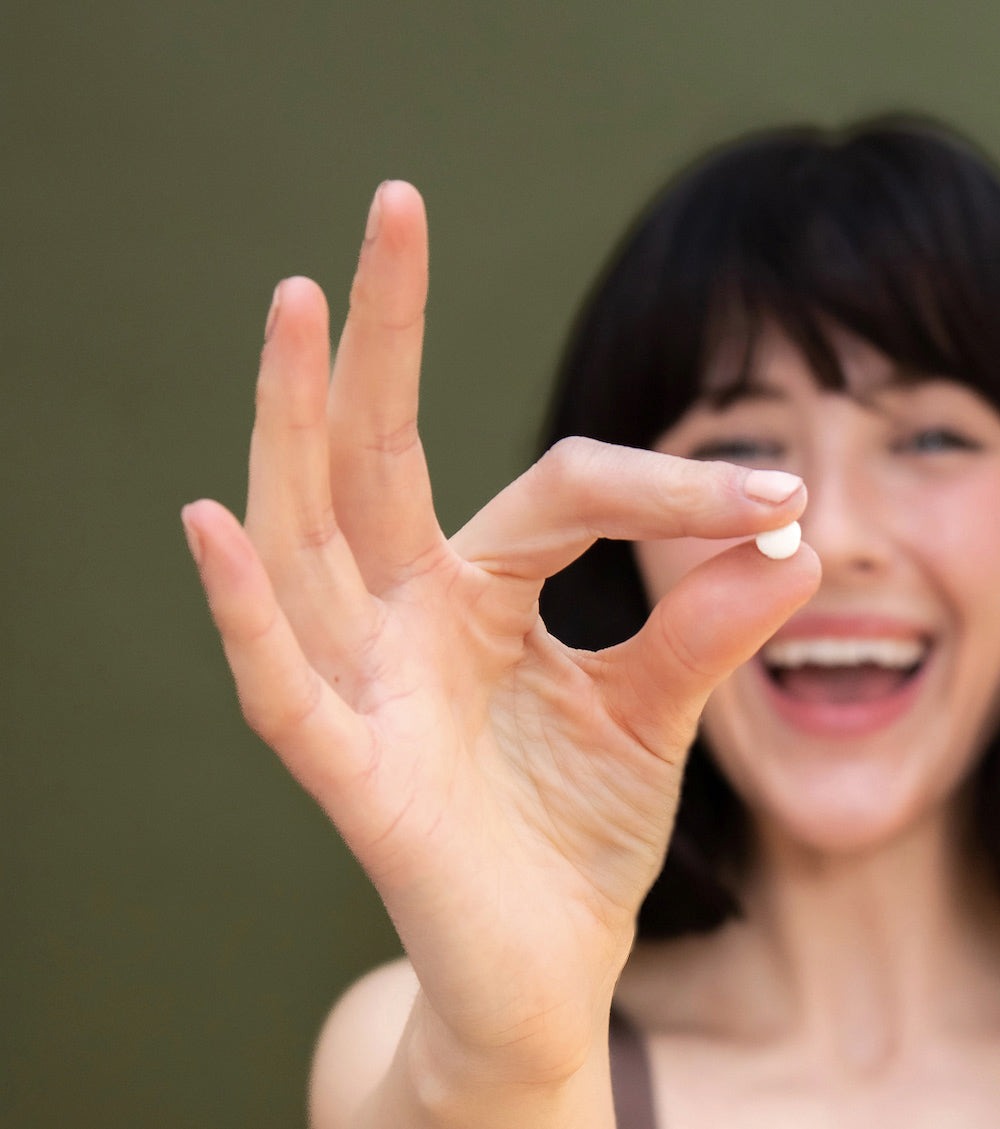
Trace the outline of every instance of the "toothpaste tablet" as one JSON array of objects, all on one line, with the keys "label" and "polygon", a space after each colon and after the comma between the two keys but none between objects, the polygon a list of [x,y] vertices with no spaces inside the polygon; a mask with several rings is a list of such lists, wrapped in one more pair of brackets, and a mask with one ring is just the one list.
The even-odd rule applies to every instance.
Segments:
[{"label": "toothpaste tablet", "polygon": [[755,539],[756,546],[765,556],[776,560],[789,558],[796,552],[801,541],[801,527],[796,520],[783,527],[760,533]]}]

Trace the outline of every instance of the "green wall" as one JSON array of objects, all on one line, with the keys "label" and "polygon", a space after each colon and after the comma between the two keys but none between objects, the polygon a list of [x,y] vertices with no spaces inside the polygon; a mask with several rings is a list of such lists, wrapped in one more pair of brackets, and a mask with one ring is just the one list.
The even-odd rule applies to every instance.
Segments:
[{"label": "green wall", "polygon": [[337,836],[242,723],[179,530],[180,504],[207,493],[241,510],[255,362],[273,283],[291,272],[316,276],[341,311],[371,189],[385,176],[412,178],[426,193],[432,228],[432,287],[423,424],[443,522],[451,529],[527,462],[552,362],[580,292],[624,221],[676,161],[749,126],[797,118],[832,123],[869,111],[914,106],[956,121],[1000,153],[999,7],[994,1],[897,4],[752,0],[724,3],[321,3],[11,4],[4,16],[2,207],[3,504],[2,750],[4,967],[0,1123],[13,1129],[246,1129],[301,1125],[310,1044],[331,1000],[358,971],[396,951],[391,929]]}]

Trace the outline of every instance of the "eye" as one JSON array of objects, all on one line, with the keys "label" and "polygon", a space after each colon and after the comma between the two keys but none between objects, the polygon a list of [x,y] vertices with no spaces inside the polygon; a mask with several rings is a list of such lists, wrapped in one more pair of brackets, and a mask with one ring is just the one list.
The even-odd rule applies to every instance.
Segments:
[{"label": "eye", "polygon": [[896,447],[900,452],[920,454],[933,454],[954,451],[970,451],[980,449],[980,444],[963,433],[948,427],[930,427],[916,431],[897,442]]},{"label": "eye", "polygon": [[716,460],[742,464],[761,462],[772,463],[784,454],[783,446],[775,441],[743,436],[733,436],[707,440],[694,447],[688,456],[693,459],[708,461]]}]

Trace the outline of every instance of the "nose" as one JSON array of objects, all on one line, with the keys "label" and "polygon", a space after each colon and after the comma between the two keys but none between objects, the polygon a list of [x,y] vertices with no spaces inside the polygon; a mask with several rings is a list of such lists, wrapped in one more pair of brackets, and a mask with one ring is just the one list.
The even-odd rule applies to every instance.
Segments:
[{"label": "nose", "polygon": [[882,573],[890,561],[892,540],[878,485],[859,459],[852,459],[848,451],[840,449],[811,467],[805,477],[809,496],[808,504],[801,520],[803,537],[817,553],[822,563],[825,580],[860,581]]}]

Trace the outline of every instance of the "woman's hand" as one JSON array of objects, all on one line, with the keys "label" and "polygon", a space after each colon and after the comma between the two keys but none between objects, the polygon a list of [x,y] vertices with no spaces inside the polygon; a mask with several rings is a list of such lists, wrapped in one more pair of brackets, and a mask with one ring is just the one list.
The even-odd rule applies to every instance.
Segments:
[{"label": "woman's hand", "polygon": [[247,720],[324,808],[379,890],[420,979],[426,1039],[449,1041],[519,1077],[555,1078],[576,1068],[605,1026],[613,986],[630,946],[636,909],[663,861],[688,746],[707,694],[814,592],[819,566],[807,548],[783,563],[764,559],[751,543],[728,549],[696,569],[662,600],[636,638],[601,654],[574,652],[547,635],[536,608],[541,583],[598,538],[749,537],[797,517],[806,500],[802,488],[781,505],[756,501],[744,492],[746,469],[575,440],[565,441],[491,502],[449,542],[438,527],[416,421],[426,273],[426,237],[422,201],[410,185],[388,181],[376,194],[331,381],[326,307],[321,290],[306,279],[287,279],[277,289],[261,361],[245,527],[218,504],[203,500],[185,508],[185,523]]}]

